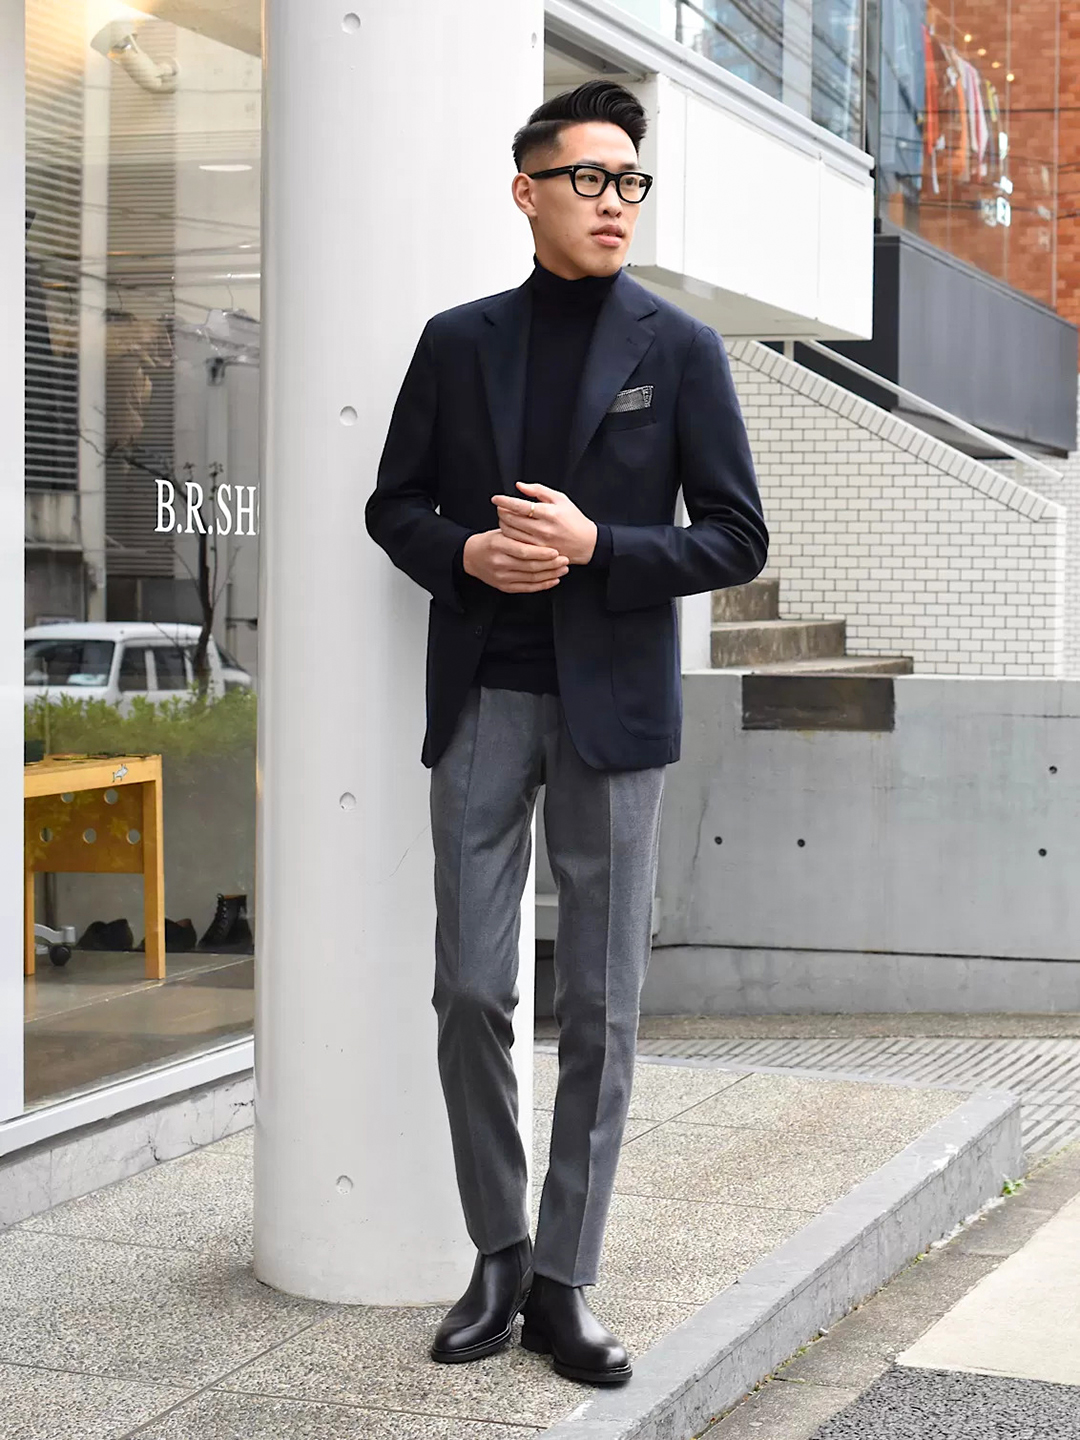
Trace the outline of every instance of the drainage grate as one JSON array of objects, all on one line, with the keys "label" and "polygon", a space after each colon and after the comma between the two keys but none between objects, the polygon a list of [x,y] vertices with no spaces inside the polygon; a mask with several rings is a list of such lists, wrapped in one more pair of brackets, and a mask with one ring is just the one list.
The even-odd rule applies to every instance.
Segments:
[{"label": "drainage grate", "polygon": [[638,1055],[701,1060],[726,1068],[777,1071],[819,1078],[893,1082],[956,1090],[1007,1089],[1022,1097],[1023,1142],[1029,1163],[1035,1161],[1080,1138],[1080,1038],[1030,1039],[888,1037],[884,1038],[638,1039]]}]

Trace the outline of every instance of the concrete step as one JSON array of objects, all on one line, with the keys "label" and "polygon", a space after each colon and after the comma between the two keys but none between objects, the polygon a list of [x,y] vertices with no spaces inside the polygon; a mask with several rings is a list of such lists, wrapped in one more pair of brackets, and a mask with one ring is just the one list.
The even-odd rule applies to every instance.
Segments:
[{"label": "concrete step", "polygon": [[764,579],[759,577],[748,583],[712,591],[712,621],[718,623],[779,619],[779,578]]},{"label": "concrete step", "polygon": [[756,622],[724,622],[713,624],[711,634],[712,665],[717,668],[741,667],[824,657],[842,657],[845,652],[845,623],[843,619],[814,621],[773,619]]},{"label": "concrete step", "polygon": [[914,667],[912,657],[900,655],[873,656],[869,655],[844,655],[836,657],[829,657],[765,664],[755,664],[751,667],[754,673],[803,674],[912,674]]}]

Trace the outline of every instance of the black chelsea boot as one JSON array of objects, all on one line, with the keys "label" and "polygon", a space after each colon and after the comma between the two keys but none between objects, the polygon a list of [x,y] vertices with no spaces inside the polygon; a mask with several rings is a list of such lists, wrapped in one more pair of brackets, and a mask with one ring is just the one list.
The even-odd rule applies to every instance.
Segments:
[{"label": "black chelsea boot", "polygon": [[552,1355],[553,1369],[564,1377],[594,1384],[618,1383],[630,1379],[632,1368],[626,1348],[592,1313],[584,1297],[582,1287],[571,1287],[537,1272],[523,1310],[522,1346],[533,1352]]},{"label": "black chelsea boot", "polygon": [[527,1298],[532,1280],[532,1240],[528,1235],[523,1240],[492,1254],[478,1253],[469,1285],[464,1294],[447,1313],[437,1330],[430,1351],[431,1358],[441,1363],[462,1363],[482,1358],[499,1350],[511,1340],[513,1321]]}]

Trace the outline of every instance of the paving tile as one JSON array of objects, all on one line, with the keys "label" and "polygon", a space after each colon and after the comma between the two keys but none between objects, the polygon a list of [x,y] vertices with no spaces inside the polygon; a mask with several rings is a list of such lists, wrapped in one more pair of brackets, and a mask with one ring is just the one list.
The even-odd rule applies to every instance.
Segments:
[{"label": "paving tile", "polygon": [[0,1235],[0,1362],[24,1363],[129,1379],[192,1386],[204,1384],[270,1346],[293,1335],[327,1312],[328,1306],[284,1294],[258,1282],[246,1263],[217,1252],[201,1255],[15,1229]]},{"label": "paving tile", "polygon": [[[742,1074],[711,1067],[665,1064],[640,1060],[636,1063],[629,1115],[634,1120],[666,1120],[743,1080]],[[536,1054],[534,1064],[534,1107],[539,1110],[553,1110],[558,1068],[556,1056],[541,1052]]]},{"label": "paving tile", "polygon": [[17,1229],[211,1253],[221,1251],[250,1261],[252,1245],[253,1180],[250,1165],[244,1156],[233,1154],[224,1159],[207,1157],[205,1150],[198,1150],[85,1196],[67,1202],[23,1222]]},{"label": "paving tile", "polygon": [[834,1133],[862,1139],[888,1139],[901,1149],[962,1103],[967,1095],[937,1090],[760,1074],[746,1076],[736,1085],[680,1114],[681,1123],[777,1129],[800,1133]]},{"label": "paving tile", "polygon": [[439,1365],[427,1355],[431,1338],[447,1307],[357,1307],[336,1311],[317,1325],[237,1370],[214,1388],[289,1398],[408,1411],[492,1422],[548,1426],[583,1400],[582,1386],[555,1374],[548,1358],[525,1351],[518,1342],[520,1319],[510,1348],[466,1365]]},{"label": "paving tile", "polygon": [[723,1419],[703,1432],[700,1440],[810,1440],[821,1425],[858,1398],[858,1390],[851,1388],[788,1384],[772,1381]]},{"label": "paving tile", "polygon": [[139,1432],[138,1440],[282,1440],[282,1436],[292,1440],[524,1440],[541,1432],[536,1427],[479,1422],[407,1411],[388,1411],[229,1393],[215,1390],[203,1393]]},{"label": "paving tile", "polygon": [[991,1257],[967,1257],[971,1260],[980,1259],[991,1268],[911,1347],[897,1358],[901,1364],[937,1370],[958,1370],[1080,1386],[1080,1199],[1076,1197],[1013,1254],[997,1264]]},{"label": "paving tile", "polygon": [[740,1273],[804,1226],[814,1216],[812,1211],[768,1209],[616,1193],[613,1197],[604,1244],[601,1279],[605,1290],[626,1299],[667,1301],[701,1305],[735,1281]]},{"label": "paving tile", "polygon": [[896,1145],[881,1141],[841,1146],[834,1135],[825,1145],[818,1136],[770,1130],[713,1127],[668,1121],[626,1146],[621,1153],[616,1188],[620,1193],[730,1202],[771,1207],[782,1201],[783,1208],[816,1211],[828,1205],[895,1155]]},{"label": "paving tile", "polygon": [[151,1385],[49,1369],[0,1363],[0,1423],[4,1440],[115,1440],[183,1398],[186,1388]]}]

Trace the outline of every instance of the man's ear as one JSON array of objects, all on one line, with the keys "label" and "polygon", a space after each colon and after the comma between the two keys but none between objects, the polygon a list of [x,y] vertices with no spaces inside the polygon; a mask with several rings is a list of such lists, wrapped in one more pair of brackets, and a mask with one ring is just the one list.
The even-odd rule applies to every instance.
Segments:
[{"label": "man's ear", "polygon": [[533,183],[528,176],[523,173],[517,173],[512,183],[512,193],[516,206],[531,220],[537,218],[537,211],[533,198]]}]

